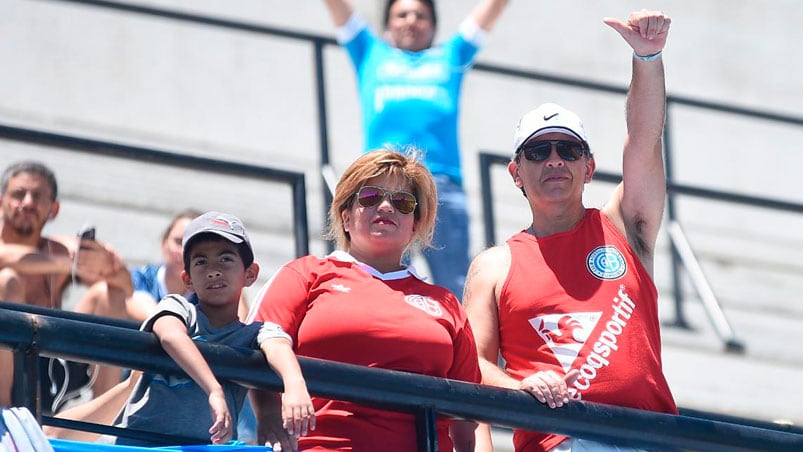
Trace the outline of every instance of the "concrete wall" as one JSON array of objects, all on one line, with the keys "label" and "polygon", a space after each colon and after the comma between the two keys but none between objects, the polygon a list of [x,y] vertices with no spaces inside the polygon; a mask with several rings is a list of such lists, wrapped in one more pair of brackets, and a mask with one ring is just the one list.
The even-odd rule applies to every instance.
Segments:
[{"label": "concrete wall", "polygon": [[[313,252],[323,253],[317,125],[311,46],[301,42],[52,0],[0,0],[0,123],[35,128],[222,159],[306,172]],[[626,43],[600,20],[607,15],[625,18],[629,11],[643,7],[664,9],[674,21],[665,56],[669,94],[803,117],[803,90],[800,83],[803,6],[797,1],[656,0],[652,2],[567,0],[560,2],[512,1],[480,57],[481,62],[542,71],[626,87],[631,61]],[[63,188],[64,213],[47,230],[53,233],[72,233],[88,220],[97,224],[99,238],[112,242],[132,265],[159,259],[158,237],[171,214],[182,207],[229,210],[241,216],[253,232],[265,279],[293,255],[290,234],[289,194],[282,187],[188,171],[95,158],[2,140],[0,147],[2,165],[26,156],[46,159],[56,170]],[[775,362],[803,365],[803,352],[784,345],[803,319],[803,258],[803,216],[683,198],[677,201],[678,215],[713,287],[751,349]],[[670,112],[675,180],[685,184],[803,203],[795,165],[802,163],[803,128],[677,106]],[[509,153],[515,122],[522,113],[542,102],[555,100],[583,116],[601,170],[618,172],[624,127],[622,97],[473,72],[466,79],[462,104],[461,138],[472,221],[472,253],[483,247],[477,154],[481,149]],[[128,3],[174,9],[332,37],[334,31],[321,1],[240,0],[236,2],[156,0]],[[325,50],[330,142],[335,169],[344,169],[361,151],[360,118],[352,68],[343,51],[333,46]],[[527,206],[502,169],[493,172],[499,239],[529,224]],[[440,0],[440,39],[444,39],[469,12],[471,1]],[[666,237],[662,237],[655,276],[665,300],[661,315],[672,320]],[[693,306],[689,317],[698,334],[690,342],[713,335],[703,314]],[[587,205],[601,206],[612,187],[601,183],[588,187]],[[381,2],[362,0],[355,5],[378,28]],[[803,420],[803,411],[786,415]]]}]

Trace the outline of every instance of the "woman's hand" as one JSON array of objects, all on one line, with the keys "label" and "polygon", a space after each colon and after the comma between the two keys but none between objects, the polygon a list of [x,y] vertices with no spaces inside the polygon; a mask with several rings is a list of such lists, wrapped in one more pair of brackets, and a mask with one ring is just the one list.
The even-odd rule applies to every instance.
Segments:
[{"label": "woman's hand", "polygon": [[282,396],[282,418],[283,426],[289,435],[293,435],[297,438],[301,436],[306,436],[309,431],[315,429],[315,413],[313,404],[303,381],[296,385],[286,384],[286,391]]}]

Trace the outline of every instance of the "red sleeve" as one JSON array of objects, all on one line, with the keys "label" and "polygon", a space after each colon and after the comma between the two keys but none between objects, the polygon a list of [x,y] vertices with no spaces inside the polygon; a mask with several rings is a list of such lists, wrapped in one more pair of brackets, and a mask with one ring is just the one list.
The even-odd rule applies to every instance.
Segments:
[{"label": "red sleeve", "polygon": [[256,311],[254,321],[272,322],[277,324],[292,337],[294,344],[298,344],[298,330],[301,322],[304,318],[307,310],[311,283],[309,279],[302,276],[308,273],[300,269],[303,265],[303,258],[292,261],[285,265],[267,282],[265,287],[261,290],[262,296],[257,302]]},{"label": "red sleeve", "polygon": [[465,312],[455,299],[456,307],[453,312],[455,324],[455,336],[453,340],[453,352],[454,354],[453,363],[447,374],[447,378],[465,381],[473,383],[480,383],[481,379],[476,346],[473,334]]}]

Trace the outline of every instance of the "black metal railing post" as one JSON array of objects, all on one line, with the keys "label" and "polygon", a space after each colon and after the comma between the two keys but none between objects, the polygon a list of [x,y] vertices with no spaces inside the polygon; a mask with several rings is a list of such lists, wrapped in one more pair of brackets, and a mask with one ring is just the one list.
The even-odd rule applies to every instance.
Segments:
[{"label": "black metal railing post", "polygon": [[499,163],[498,161],[501,156],[496,156],[487,153],[481,152],[479,156],[479,165],[481,185],[482,209],[483,207],[482,215],[484,228],[485,246],[487,248],[496,245],[495,212],[491,189],[491,169],[492,163]]},{"label": "black metal railing post", "polygon": [[39,382],[40,368],[40,357],[35,338],[32,337],[30,344],[26,346],[21,345],[14,349],[14,384],[12,390],[12,400],[15,406],[23,406],[29,409],[37,420],[41,422],[41,398]]},{"label": "black metal railing post", "polygon": [[[315,40],[314,43],[316,92],[318,109],[319,140],[320,158],[320,166],[319,177],[321,178],[323,206],[323,225],[328,225],[328,212],[332,202],[333,198],[323,173],[324,168],[331,166],[328,135],[325,82],[324,67],[323,48],[327,41],[323,40]],[[332,241],[327,241],[327,251],[331,253],[334,249],[334,245]]]},{"label": "black metal railing post", "polygon": [[417,450],[420,452],[438,452],[437,411],[431,406],[423,406],[415,412],[417,440]]},{"label": "black metal railing post", "polygon": [[308,221],[308,213],[306,201],[306,186],[304,177],[298,177],[292,184],[294,217],[295,221],[293,223],[295,242],[294,240],[296,257],[300,257],[309,254],[309,243],[310,239]]}]

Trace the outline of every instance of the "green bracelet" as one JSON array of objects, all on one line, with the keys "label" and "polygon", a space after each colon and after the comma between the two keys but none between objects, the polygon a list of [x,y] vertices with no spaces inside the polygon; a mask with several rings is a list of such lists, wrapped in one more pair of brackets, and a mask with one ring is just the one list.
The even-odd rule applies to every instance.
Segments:
[{"label": "green bracelet", "polygon": [[650,55],[644,55],[644,56],[637,54],[634,50],[633,55],[637,60],[646,62],[653,61],[661,57],[662,53],[663,52],[659,50],[658,52]]}]

